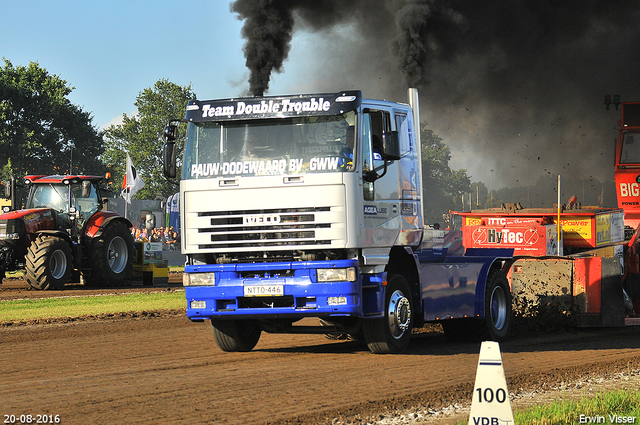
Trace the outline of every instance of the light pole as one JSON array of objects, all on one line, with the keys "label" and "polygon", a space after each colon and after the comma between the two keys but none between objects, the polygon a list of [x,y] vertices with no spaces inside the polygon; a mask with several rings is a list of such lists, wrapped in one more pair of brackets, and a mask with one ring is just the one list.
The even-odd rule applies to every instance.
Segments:
[{"label": "light pole", "polygon": [[490,170],[491,174],[491,187],[490,200],[491,204],[490,207],[493,208],[493,174],[494,170],[492,169]]}]

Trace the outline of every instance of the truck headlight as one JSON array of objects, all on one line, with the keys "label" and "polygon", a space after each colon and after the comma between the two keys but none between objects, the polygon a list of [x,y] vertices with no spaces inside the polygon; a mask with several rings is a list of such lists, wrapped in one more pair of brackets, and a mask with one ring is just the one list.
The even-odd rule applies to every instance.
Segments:
[{"label": "truck headlight", "polygon": [[335,268],[317,269],[317,278],[318,282],[329,282],[352,281],[356,281],[356,271],[355,267],[350,267],[348,268]]},{"label": "truck headlight", "polygon": [[205,272],[201,273],[183,273],[183,286],[215,286],[215,272]]}]

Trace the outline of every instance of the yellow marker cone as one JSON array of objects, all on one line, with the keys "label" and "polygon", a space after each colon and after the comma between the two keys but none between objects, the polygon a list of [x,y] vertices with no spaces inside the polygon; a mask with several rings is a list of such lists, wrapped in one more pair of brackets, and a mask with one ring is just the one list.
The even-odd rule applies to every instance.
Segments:
[{"label": "yellow marker cone", "polygon": [[485,341],[481,346],[469,420],[468,425],[515,425],[507,387],[499,345],[497,342]]}]

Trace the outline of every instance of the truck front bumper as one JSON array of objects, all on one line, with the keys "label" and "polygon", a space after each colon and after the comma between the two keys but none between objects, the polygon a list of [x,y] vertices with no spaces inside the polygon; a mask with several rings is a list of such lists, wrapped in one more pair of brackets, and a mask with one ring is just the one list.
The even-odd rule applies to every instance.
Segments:
[{"label": "truck front bumper", "polygon": [[[338,260],[331,261],[292,262],[288,263],[260,263],[189,266],[185,267],[185,288],[187,304],[187,317],[192,320],[231,318],[260,318],[265,319],[331,316],[365,316],[362,292],[362,276],[358,271],[358,260]],[[352,280],[340,281],[320,281],[319,275],[328,269],[337,271],[349,270]],[[202,274],[193,280],[189,274]],[[380,279],[380,294],[382,291],[382,279]],[[197,286],[192,286],[191,282],[198,282]]]}]

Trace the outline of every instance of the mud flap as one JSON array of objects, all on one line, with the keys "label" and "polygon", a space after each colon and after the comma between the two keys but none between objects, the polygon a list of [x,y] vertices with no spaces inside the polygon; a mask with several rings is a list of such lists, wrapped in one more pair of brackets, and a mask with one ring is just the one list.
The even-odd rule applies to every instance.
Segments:
[{"label": "mud flap", "polygon": [[387,278],[387,273],[383,272],[375,275],[362,275],[362,293],[363,313],[366,318],[380,318],[384,316],[385,300],[385,288],[384,284]]}]

